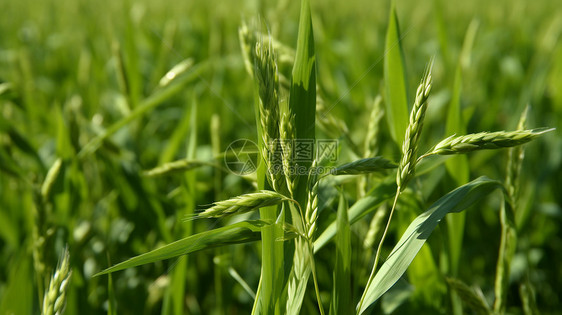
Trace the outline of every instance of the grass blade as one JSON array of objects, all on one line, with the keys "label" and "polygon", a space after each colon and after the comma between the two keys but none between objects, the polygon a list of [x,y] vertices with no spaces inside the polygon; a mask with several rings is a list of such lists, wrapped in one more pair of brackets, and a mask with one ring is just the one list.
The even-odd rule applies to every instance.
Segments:
[{"label": "grass blade", "polygon": [[316,95],[316,63],[314,45],[314,39],[310,9],[309,0],[302,0],[301,7],[295,63],[292,72],[292,79],[290,93],[290,100],[289,104],[291,112],[295,114],[296,132],[297,139],[313,139],[315,135]]},{"label": "grass blade", "polygon": [[[443,280],[443,277],[438,264],[433,257],[434,250],[429,243],[425,243],[421,248],[410,265],[407,270],[407,275],[408,283],[415,289],[411,292],[413,300],[427,307],[431,307],[438,308],[444,304],[447,288]],[[414,195],[403,193],[401,197],[403,203],[401,208],[397,213],[397,235],[403,234],[411,223],[423,209],[419,207],[419,203]]]},{"label": "grass blade", "polygon": [[213,166],[213,164],[209,162],[193,160],[183,159],[182,160],[178,160],[171,162],[166,163],[149,170],[144,171],[142,175],[149,177],[154,177],[176,173],[179,173],[191,170],[206,165]]},{"label": "grass blade", "polygon": [[330,314],[348,314],[352,313],[351,302],[351,251],[350,228],[347,211],[348,207],[347,201],[341,192],[337,215],[336,255],[336,263],[334,271],[333,282],[334,282],[332,295],[332,299],[330,307]]},{"label": "grass blade", "polygon": [[404,63],[404,57],[401,42],[401,37],[395,5],[395,1],[392,1],[390,10],[388,27],[386,35],[384,65],[385,105],[385,110],[388,124],[390,126],[390,132],[393,139],[398,146],[400,147],[405,136],[405,131],[408,124],[408,99],[407,86]]},{"label": "grass blade", "polygon": [[359,314],[363,313],[367,308],[381,297],[403,274],[437,225],[447,213],[462,211],[495,189],[501,187],[501,183],[484,177],[480,177],[454,190],[438,200],[426,211],[417,217],[409,226],[373,279],[366,287],[360,302],[357,308]]},{"label": "grass blade", "polygon": [[141,255],[137,256],[106,269],[94,275],[97,276],[114,272],[154,262],[184,255],[205,249],[219,246],[249,242],[259,240],[261,229],[270,224],[260,220],[254,221],[246,221],[193,235],[182,239]]},{"label": "grass blade", "polygon": [[[290,112],[295,115],[295,131],[296,141],[303,140],[315,140],[316,92],[316,63],[314,45],[314,39],[309,0],[302,0],[301,5],[298,39],[294,66],[292,72],[289,103]],[[298,176],[295,180],[296,189],[295,192],[295,199],[301,204],[306,204],[306,176]],[[303,161],[298,164],[308,168],[312,164],[312,159],[309,161]],[[299,186],[299,181],[302,182]]]},{"label": "grass blade", "polygon": [[397,168],[397,165],[390,161],[381,157],[377,156],[372,158],[365,158],[341,165],[336,168],[331,170],[330,173],[332,175],[353,175],[358,174],[379,173],[383,173],[389,169]]}]

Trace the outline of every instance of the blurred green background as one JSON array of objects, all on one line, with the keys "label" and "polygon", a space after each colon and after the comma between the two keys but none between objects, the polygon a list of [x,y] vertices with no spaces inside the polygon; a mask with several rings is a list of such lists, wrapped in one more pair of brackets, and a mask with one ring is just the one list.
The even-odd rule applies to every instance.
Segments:
[{"label": "blurred green background", "polygon": [[[186,286],[185,313],[246,314],[254,301],[228,273],[235,269],[255,291],[259,278],[260,264],[259,245],[239,245],[198,253],[180,260],[166,261],[116,273],[113,277],[114,293],[108,292],[107,277],[91,277],[105,267],[187,235],[228,223],[208,221],[183,222],[182,217],[215,201],[254,190],[250,180],[211,167],[150,179],[140,172],[174,160],[185,158],[223,163],[221,154],[234,139],[256,139],[253,82],[245,70],[238,37],[240,23],[259,16],[273,36],[289,48],[296,45],[299,5],[296,1],[57,1],[5,0],[0,3],[0,314],[36,314],[40,307],[33,255],[42,254],[46,275],[52,271],[65,244],[69,244],[73,273],[66,314],[105,314],[111,296],[116,299],[118,314],[167,314],[175,276]],[[527,127],[554,127],[558,129],[527,145],[521,178],[521,206],[519,249],[513,263],[513,279],[527,279],[535,288],[538,307],[546,313],[559,313],[562,284],[561,186],[562,138],[560,132],[562,113],[562,7],[559,1],[502,0],[498,1],[396,1],[411,97],[428,60],[435,55],[434,86],[422,138],[422,152],[444,137],[447,104],[451,101],[457,63],[462,65],[461,102],[468,132],[513,130],[526,104],[531,105]],[[318,65],[318,85],[330,114],[348,125],[348,133],[334,135],[319,127],[318,138],[348,138],[357,143],[363,141],[373,98],[382,91],[384,44],[390,1],[311,1]],[[468,212],[459,279],[480,286],[487,297],[493,293],[493,282],[499,242],[498,195],[484,206]],[[505,178],[506,153],[502,151],[470,154],[471,178],[484,175],[497,179]],[[159,82],[169,69],[190,57],[194,65],[167,87],[159,87]],[[331,252],[322,250],[318,256],[320,282],[328,289],[331,282]],[[383,122],[379,154],[396,161],[400,156]],[[63,163],[50,191],[40,193],[48,171],[58,158]],[[451,178],[444,175],[427,197],[440,196],[455,187]],[[469,24],[476,30],[469,58],[459,59]],[[341,163],[360,157],[344,144],[340,153]],[[517,285],[510,288],[510,310],[518,314]],[[369,225],[365,220],[354,227],[357,243]],[[307,297],[303,312],[314,307],[314,298]],[[175,275],[177,265],[185,267],[183,276]],[[280,71],[289,73],[291,66],[281,63]],[[101,136],[103,140],[93,146],[91,140]],[[336,207],[326,200],[326,209]]]}]

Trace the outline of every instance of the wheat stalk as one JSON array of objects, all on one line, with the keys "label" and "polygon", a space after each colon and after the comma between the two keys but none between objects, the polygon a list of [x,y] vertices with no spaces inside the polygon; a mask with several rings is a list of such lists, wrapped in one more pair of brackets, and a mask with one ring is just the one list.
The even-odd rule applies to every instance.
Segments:
[{"label": "wheat stalk", "polygon": [[[517,198],[519,185],[518,181],[522,164],[524,157],[524,148],[521,146],[517,147],[513,147],[508,150],[508,156],[506,180],[505,184],[508,195],[512,204],[513,209],[516,209],[515,203]],[[525,130],[527,117],[529,109],[529,106],[527,105],[520,117],[520,119],[518,123],[517,130]]]},{"label": "wheat stalk", "polygon": [[[495,313],[504,313],[507,305],[507,290],[509,283],[509,277],[512,259],[517,247],[517,232],[515,220],[516,202],[517,196],[519,172],[524,158],[524,146],[510,147],[508,151],[507,171],[505,184],[506,190],[504,194],[504,200],[500,212],[501,234],[499,254],[496,268],[495,289],[494,287],[495,298],[493,306]],[[527,105],[521,116],[517,128],[519,132],[525,130],[526,117],[529,109]]]},{"label": "wheat stalk", "polygon": [[279,204],[285,201],[292,201],[292,199],[273,191],[262,190],[258,192],[246,194],[222,201],[215,202],[212,207],[209,208],[200,213],[196,214],[196,217],[203,218],[218,218],[229,215],[246,213],[260,208]]},{"label": "wheat stalk", "polygon": [[43,300],[42,315],[50,315],[54,314],[59,315],[63,313],[66,299],[66,290],[68,286],[72,272],[69,263],[69,253],[67,248],[65,248],[62,255],[56,270],[50,281],[48,289],[45,293]]}]

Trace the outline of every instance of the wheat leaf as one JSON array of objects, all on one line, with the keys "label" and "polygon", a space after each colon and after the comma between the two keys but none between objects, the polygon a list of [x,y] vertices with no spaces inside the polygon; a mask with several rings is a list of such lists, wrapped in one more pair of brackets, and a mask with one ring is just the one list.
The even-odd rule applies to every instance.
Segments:
[{"label": "wheat leaf", "polygon": [[365,158],[341,165],[331,170],[330,173],[332,175],[353,175],[358,174],[379,173],[383,173],[389,169],[397,168],[397,165],[390,161],[379,156],[371,158]]},{"label": "wheat leaf", "polygon": [[259,240],[262,227],[270,225],[269,223],[259,220],[253,221],[246,221],[204,232],[187,237],[164,246],[144,254],[137,256],[106,269],[93,276],[97,276],[114,272],[137,266],[184,255],[201,250],[225,245],[249,242]]},{"label": "wheat leaf", "polygon": [[404,63],[404,57],[401,42],[402,38],[400,32],[397,14],[396,15],[395,1],[392,1],[389,21],[386,35],[384,65],[385,105],[385,111],[392,138],[399,147],[405,136],[405,131],[408,124],[408,107],[407,86]]},{"label": "wheat leaf", "polygon": [[360,315],[372,304],[376,301],[389,289],[393,286],[404,273],[431,233],[444,216],[448,213],[462,211],[495,189],[501,187],[501,183],[484,177],[480,177],[454,190],[441,198],[436,202],[426,211],[413,220],[392,251],[371,282],[367,284],[357,310]]}]

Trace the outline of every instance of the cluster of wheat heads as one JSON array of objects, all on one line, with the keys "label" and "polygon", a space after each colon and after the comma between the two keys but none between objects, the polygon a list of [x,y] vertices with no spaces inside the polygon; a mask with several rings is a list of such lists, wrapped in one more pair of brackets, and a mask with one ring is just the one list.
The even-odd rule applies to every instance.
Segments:
[{"label": "cluster of wheat heads", "polygon": [[[316,273],[315,254],[327,241],[336,236],[336,268],[330,306],[331,313],[340,313],[352,310],[354,305],[358,313],[363,313],[401,277],[439,221],[448,213],[461,211],[501,184],[486,178],[478,178],[448,193],[413,220],[381,267],[377,266],[399,197],[416,174],[416,167],[424,158],[435,155],[461,154],[478,150],[511,147],[530,141],[549,130],[521,130],[510,132],[489,132],[452,136],[438,143],[428,153],[418,156],[425,114],[430,102],[433,59],[429,62],[418,86],[410,115],[406,121],[404,130],[395,130],[395,134],[401,136],[401,155],[397,164],[376,154],[376,140],[380,121],[383,114],[381,97],[376,99],[368,135],[364,145],[367,156],[336,167],[326,174],[318,174],[319,157],[314,157],[308,162],[297,162],[294,158],[296,149],[292,144],[301,140],[315,140],[316,107],[324,101],[317,96],[315,60],[312,26],[308,1],[302,1],[297,48],[292,57],[293,71],[289,80],[280,74],[277,56],[280,44],[269,35],[245,24],[240,28],[239,35],[246,67],[255,84],[255,107],[261,163],[257,175],[257,191],[217,202],[193,217],[219,219],[252,211],[259,212],[260,220],[244,221],[190,236],[107,269],[99,274],[104,274],[138,265],[182,255],[214,246],[260,240],[262,255],[260,280],[254,300],[253,313],[274,314],[300,314],[311,274],[319,312],[324,315],[324,307]],[[391,173],[392,182],[361,196],[348,210],[345,198],[341,193],[337,219],[317,237],[320,213],[318,199],[322,177],[346,175],[363,175],[371,173]],[[376,235],[383,233],[377,246],[371,273],[357,306],[350,298],[349,282],[351,246],[349,242],[349,226],[377,206],[393,198],[390,210],[383,205],[372,222],[372,231],[365,240],[366,248],[376,244]],[[184,161],[146,174],[153,176],[173,170],[188,169],[199,165]],[[469,294],[470,290],[452,278],[452,287],[470,298],[474,305],[482,307],[481,299]],[[332,124],[345,128],[335,120],[319,119],[318,124]],[[303,174],[294,174],[295,166],[304,166],[307,172]],[[503,276],[498,287],[505,288]],[[392,119],[399,119],[400,115],[393,112]],[[387,193],[389,186],[394,192]]]}]

